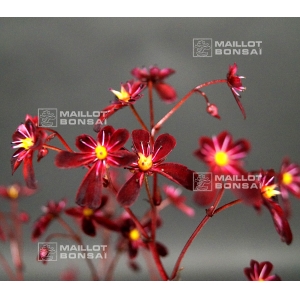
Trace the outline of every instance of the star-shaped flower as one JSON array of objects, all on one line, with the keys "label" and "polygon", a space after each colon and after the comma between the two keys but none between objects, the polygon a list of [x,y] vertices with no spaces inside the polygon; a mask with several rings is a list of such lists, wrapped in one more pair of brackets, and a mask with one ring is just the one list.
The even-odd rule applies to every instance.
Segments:
[{"label": "star-shaped flower", "polygon": [[124,184],[118,192],[117,199],[120,204],[124,206],[129,206],[133,204],[139,195],[141,187],[144,181],[145,176],[150,176],[155,173],[159,174],[188,189],[193,190],[193,171],[189,169],[185,166],[177,163],[164,163],[165,160],[168,154],[172,151],[176,144],[175,138],[169,134],[163,134],[159,136],[154,143],[153,148],[150,143],[150,135],[148,131],[141,129],[137,129],[132,132],[133,143],[136,154],[136,160],[128,168],[134,173],[130,179]]},{"label": "star-shaped flower", "polygon": [[76,146],[81,152],[79,153],[64,151],[59,152],[55,159],[56,166],[63,168],[74,168],[84,166],[90,167],[84,178],[78,190],[76,197],[76,203],[81,206],[93,209],[100,207],[103,184],[103,178],[106,173],[106,169],[110,166],[120,167],[128,165],[133,162],[136,158],[134,154],[128,151],[123,148],[129,137],[129,132],[125,129],[120,129],[116,130],[111,126],[106,126],[99,131],[96,141],[93,137],[85,134],[81,135],[76,138]]}]

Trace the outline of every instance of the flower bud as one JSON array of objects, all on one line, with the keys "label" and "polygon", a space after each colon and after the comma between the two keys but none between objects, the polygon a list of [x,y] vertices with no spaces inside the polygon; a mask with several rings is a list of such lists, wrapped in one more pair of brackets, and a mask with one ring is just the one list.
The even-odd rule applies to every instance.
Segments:
[{"label": "flower bud", "polygon": [[218,114],[218,109],[216,105],[212,104],[209,103],[207,106],[207,112],[212,116],[218,119],[220,119],[220,116]]}]

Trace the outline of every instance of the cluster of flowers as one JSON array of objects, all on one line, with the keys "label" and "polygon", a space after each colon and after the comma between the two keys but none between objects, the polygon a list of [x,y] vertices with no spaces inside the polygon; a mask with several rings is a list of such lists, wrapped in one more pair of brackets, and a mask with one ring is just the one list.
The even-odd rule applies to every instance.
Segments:
[{"label": "cluster of flowers", "polygon": [[[60,134],[51,128],[40,127],[38,118],[26,114],[25,123],[18,126],[12,137],[12,147],[16,150],[12,156],[11,163],[13,174],[23,162],[23,173],[26,186],[16,184],[0,187],[0,195],[14,203],[20,197],[32,195],[38,187],[33,166],[33,158],[36,153],[38,162],[45,158],[50,150],[57,151],[54,164],[59,168],[72,168],[85,167],[87,171],[76,193],[75,206],[67,207],[67,200],[50,201],[43,208],[43,214],[33,224],[32,239],[35,243],[43,235],[54,220],[58,221],[67,232],[66,237],[71,238],[79,244],[84,244],[80,234],[63,220],[64,214],[75,218],[84,234],[93,237],[101,230],[109,234],[116,234],[118,237],[115,249],[118,255],[127,252],[131,268],[135,270],[138,266],[135,260],[141,248],[151,254],[161,280],[173,280],[177,278],[181,262],[189,246],[208,220],[214,215],[239,203],[244,203],[253,207],[259,212],[265,206],[271,214],[276,229],[283,242],[289,245],[293,238],[288,220],[291,215],[290,194],[300,199],[300,167],[285,157],[278,172],[271,170],[246,171],[242,162],[250,150],[250,143],[244,139],[234,141],[230,132],[224,131],[213,137],[202,136],[199,140],[199,148],[194,151],[194,155],[207,164],[209,172],[215,175],[235,176],[237,181],[250,175],[255,175],[258,188],[231,188],[237,199],[218,207],[225,189],[198,190],[193,193],[195,202],[202,206],[207,207],[205,216],[191,235],[178,258],[171,275],[167,273],[160,258],[169,254],[167,246],[156,240],[156,231],[163,224],[159,213],[169,205],[173,205],[190,217],[195,215],[194,209],[188,205],[181,188],[194,191],[195,183],[203,180],[198,173],[184,165],[176,162],[166,162],[168,156],[176,144],[176,138],[168,133],[157,135],[163,124],[168,119],[194,94],[198,94],[205,100],[208,114],[220,120],[216,104],[211,103],[202,89],[213,84],[225,83],[229,88],[245,119],[246,115],[240,100],[240,93],[246,89],[242,84],[242,76],[237,76],[237,65],[233,64],[229,69],[226,78],[210,81],[194,88],[178,102],[176,90],[164,80],[176,71],[169,68],[161,69],[155,66],[148,68],[134,68],[131,73],[135,79],[122,83],[120,91],[110,89],[116,99],[101,111],[106,111],[94,127],[95,137],[84,133],[76,137],[75,144],[79,151],[73,151]],[[112,125],[101,125],[107,119],[120,110],[128,107],[132,111],[141,127],[130,132],[124,128],[115,129]],[[248,280],[281,280],[278,275],[270,275],[273,265],[267,261],[260,263],[251,259],[250,267],[243,270]],[[158,123],[154,123],[153,93],[154,89],[162,101],[176,104]],[[14,232],[5,220],[5,214],[0,212],[0,240],[14,242],[16,250],[20,245],[18,231]],[[142,99],[147,88],[149,97],[150,129],[146,126],[133,104]],[[149,204],[144,215],[139,219],[130,208],[138,198],[144,185]],[[11,278],[21,279],[23,275],[22,259],[19,250],[12,253],[16,268],[16,276],[1,256],[1,261]],[[19,211],[14,204],[10,218],[19,229],[20,223],[29,221],[29,214]],[[47,248],[41,248],[38,258],[46,264],[48,255]],[[166,178],[174,184],[159,186],[159,175]],[[49,144],[54,138],[58,138],[64,148],[59,148]],[[89,263],[94,280],[100,279],[99,272]],[[104,278],[111,279],[114,265],[113,261]],[[60,235],[58,233],[47,236],[46,242]],[[131,139],[133,149],[126,149],[126,143]],[[121,169],[126,176],[120,185]],[[122,212],[117,214],[117,208],[122,208]]]}]

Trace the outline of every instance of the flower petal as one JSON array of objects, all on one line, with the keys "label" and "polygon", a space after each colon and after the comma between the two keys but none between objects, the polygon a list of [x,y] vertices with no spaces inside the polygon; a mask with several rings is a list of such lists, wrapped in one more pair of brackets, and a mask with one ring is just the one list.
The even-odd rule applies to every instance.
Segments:
[{"label": "flower petal", "polygon": [[56,155],[55,160],[55,164],[57,167],[64,168],[73,168],[86,165],[96,160],[96,156],[92,153],[76,153],[65,151],[61,151]]},{"label": "flower petal", "polygon": [[142,182],[144,177],[144,173],[140,172],[137,172],[127,181],[119,191],[117,195],[117,201],[123,206],[128,207],[132,205],[134,203],[138,196],[140,192]]},{"label": "flower petal", "polygon": [[81,135],[80,135],[76,138],[76,142],[75,143],[78,149],[83,152],[94,152],[94,150],[97,145],[97,143],[94,138],[89,135],[83,134]]},{"label": "flower petal", "polygon": [[82,217],[82,208],[80,207],[73,207],[66,209],[65,212],[68,216],[69,215],[75,217]]},{"label": "flower petal", "polygon": [[189,169],[185,166],[177,163],[164,163],[154,168],[152,168],[152,171],[155,171],[182,186],[189,190],[193,190],[193,177],[194,171],[193,171]]},{"label": "flower petal", "polygon": [[166,103],[172,103],[177,100],[177,93],[175,89],[170,85],[163,82],[158,82],[154,84],[154,88],[155,88],[160,98]]},{"label": "flower petal", "polygon": [[32,151],[28,152],[28,153],[24,159],[23,164],[23,174],[27,187],[31,189],[35,189],[37,188],[35,176],[32,161]]},{"label": "flower petal", "polygon": [[275,202],[271,199],[265,199],[264,205],[265,203],[265,205],[269,210],[271,214],[275,227],[276,230],[280,236],[283,242],[284,242],[288,245],[292,243],[293,237],[290,227],[290,226],[283,210],[278,203]]},{"label": "flower petal", "polygon": [[99,143],[103,146],[107,147],[109,143],[111,137],[115,131],[115,130],[112,126],[108,125],[104,127],[103,127],[98,134],[97,138]]},{"label": "flower petal", "polygon": [[92,219],[88,218],[84,218],[83,217],[81,226],[84,233],[90,236],[92,236],[92,237],[96,235],[96,232],[95,227],[93,223]]},{"label": "flower petal", "polygon": [[118,150],[123,147],[129,138],[129,133],[127,129],[117,129],[112,135],[110,139],[107,147],[108,151],[113,152]]},{"label": "flower petal", "polygon": [[172,151],[176,144],[176,141],[174,137],[169,134],[165,133],[166,134],[159,135],[154,144],[154,147],[152,159],[154,163],[158,161],[162,160]]},{"label": "flower petal", "polygon": [[86,206],[93,209],[97,209],[101,204],[102,179],[104,170],[103,166],[102,161],[99,161],[93,165],[87,173],[84,178],[78,190],[76,197],[76,203],[81,206]]},{"label": "flower petal", "polygon": [[122,108],[126,107],[124,106],[127,106],[122,103],[113,103],[115,104],[111,104],[104,108],[101,112],[101,114],[98,119],[94,125],[93,129],[95,132],[99,132],[100,131],[102,126],[104,125],[106,120],[116,112]]},{"label": "flower petal", "polygon": [[137,161],[137,155],[134,153],[130,152],[126,150],[119,150],[109,154],[106,159],[109,165],[114,166],[126,166],[131,164],[132,163]]},{"label": "flower petal", "polygon": [[234,91],[232,87],[231,90],[231,91],[235,99],[237,104],[238,104],[239,108],[241,111],[243,115],[244,119],[246,119],[246,113],[244,108],[239,98]]},{"label": "flower petal", "polygon": [[150,140],[150,135],[148,131],[141,129],[136,129],[138,130],[133,130],[132,134],[132,138],[134,146],[137,152],[143,153],[146,157],[147,156],[151,153],[146,153],[146,149],[143,147],[146,147],[147,143],[148,145]]}]

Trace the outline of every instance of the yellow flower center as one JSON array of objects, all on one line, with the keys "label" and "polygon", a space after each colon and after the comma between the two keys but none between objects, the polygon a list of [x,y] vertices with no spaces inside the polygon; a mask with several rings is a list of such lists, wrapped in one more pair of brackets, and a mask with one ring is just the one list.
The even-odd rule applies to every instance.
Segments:
[{"label": "yellow flower center", "polygon": [[152,162],[152,155],[150,155],[147,157],[145,156],[141,153],[137,154],[139,155],[138,165],[141,170],[143,171],[147,171],[151,168],[153,163]]},{"label": "yellow flower center", "polygon": [[283,184],[287,185],[291,184],[293,180],[293,177],[289,172],[285,172],[282,176],[282,180]]},{"label": "yellow flower center", "polygon": [[135,241],[139,239],[140,237],[139,231],[137,229],[133,229],[129,232],[129,236],[130,240]]},{"label": "yellow flower center", "polygon": [[130,99],[130,95],[125,89],[122,85],[121,87],[121,91],[119,92],[120,91],[111,90],[120,101],[128,102]]},{"label": "yellow flower center", "polygon": [[215,162],[217,165],[222,167],[223,166],[227,165],[229,160],[228,157],[227,153],[223,151],[220,151],[216,152],[214,159],[215,157]]},{"label": "yellow flower center", "polygon": [[83,211],[83,215],[86,217],[91,217],[89,216],[93,215],[94,211],[90,208],[84,208]]},{"label": "yellow flower center", "polygon": [[27,138],[22,139],[21,147],[22,147],[27,150],[33,146],[34,144],[34,142],[32,138],[27,137]]},{"label": "yellow flower center", "polygon": [[19,190],[13,185],[11,187],[10,185],[7,189],[7,193],[8,195],[11,199],[15,199],[18,198],[19,194]]},{"label": "yellow flower center", "polygon": [[107,150],[104,146],[98,145],[95,149],[95,151],[96,155],[99,160],[104,160],[107,156],[108,155]]},{"label": "yellow flower center", "polygon": [[263,196],[267,199],[269,199],[281,193],[277,190],[274,189],[278,186],[275,184],[272,185],[268,186],[264,186],[261,188],[261,192]]}]

